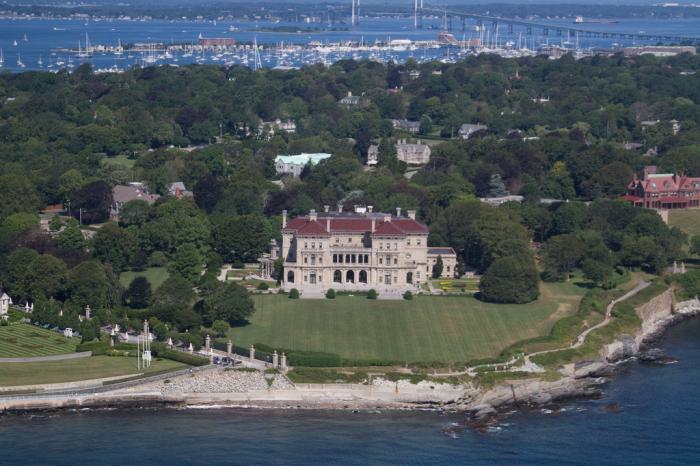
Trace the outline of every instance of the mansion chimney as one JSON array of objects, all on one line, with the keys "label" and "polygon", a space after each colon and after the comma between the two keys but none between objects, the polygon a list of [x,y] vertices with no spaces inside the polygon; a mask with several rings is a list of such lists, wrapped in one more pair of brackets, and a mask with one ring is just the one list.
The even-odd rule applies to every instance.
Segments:
[{"label": "mansion chimney", "polygon": [[367,206],[367,212],[371,214],[372,212],[373,214],[373,207],[374,206],[371,205]]},{"label": "mansion chimney", "polygon": [[408,217],[413,220],[417,219],[416,218],[416,211],[414,210],[408,210],[407,213]]},{"label": "mansion chimney", "polygon": [[376,229],[376,222],[375,218],[372,218],[371,221],[371,233],[374,233]]},{"label": "mansion chimney", "polygon": [[342,213],[343,209],[343,205],[340,201],[337,205],[337,207],[338,213]]},{"label": "mansion chimney", "polygon": [[402,208],[401,207],[397,207],[396,210],[396,215],[397,217],[401,217]]},{"label": "mansion chimney", "polygon": [[309,220],[312,221],[316,221],[317,219],[317,214],[315,209],[311,209],[309,213]]},{"label": "mansion chimney", "polygon": [[330,217],[326,217],[326,230],[329,234],[331,230],[331,219]]},{"label": "mansion chimney", "polygon": [[282,213],[282,228],[286,228],[287,224],[287,210],[283,210]]},{"label": "mansion chimney", "polygon": [[330,206],[328,205],[324,205],[324,211],[325,213],[329,213]]}]

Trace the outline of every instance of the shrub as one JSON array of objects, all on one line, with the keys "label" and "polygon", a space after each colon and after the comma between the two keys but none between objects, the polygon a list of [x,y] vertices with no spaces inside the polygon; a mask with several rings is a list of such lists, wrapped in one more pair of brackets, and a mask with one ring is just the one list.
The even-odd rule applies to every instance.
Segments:
[{"label": "shrub", "polygon": [[244,269],[245,267],[245,263],[241,261],[236,261],[232,263],[232,268],[235,269]]},{"label": "shrub", "polygon": [[374,289],[370,289],[367,294],[367,299],[376,300],[378,296],[378,294],[376,290]]},{"label": "shrub", "polygon": [[294,288],[292,289],[291,289],[288,295],[288,298],[291,299],[299,299],[300,294],[299,293],[298,289]]},{"label": "shrub", "polygon": [[154,343],[151,344],[151,349],[154,355],[158,357],[175,361],[194,366],[203,366],[209,364],[209,360],[201,356],[177,351],[175,350],[168,349],[166,345],[162,343]]},{"label": "shrub", "polygon": [[328,289],[325,295],[327,299],[335,299],[336,297],[336,293],[334,289],[330,288],[331,289]]},{"label": "shrub", "polygon": [[265,282],[262,282],[257,285],[257,290],[259,290],[264,291],[269,289],[269,285]]},{"label": "shrub", "polygon": [[79,344],[76,348],[76,352],[84,352],[91,351],[93,356],[101,355],[105,355],[111,349],[108,342],[98,341],[91,341]]},{"label": "shrub", "polygon": [[148,267],[162,267],[168,264],[167,258],[165,254],[161,251],[155,251],[149,256],[148,261]]},{"label": "shrub", "polygon": [[411,291],[406,291],[403,295],[403,299],[407,300],[411,300],[413,299],[413,295]]}]

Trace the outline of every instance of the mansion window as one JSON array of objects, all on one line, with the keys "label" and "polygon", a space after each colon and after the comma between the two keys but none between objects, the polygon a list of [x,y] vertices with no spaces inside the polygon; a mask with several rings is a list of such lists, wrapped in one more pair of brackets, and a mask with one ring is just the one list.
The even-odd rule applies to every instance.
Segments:
[{"label": "mansion window", "polygon": [[304,245],[304,249],[307,249],[308,247],[308,243],[305,242]]},{"label": "mansion window", "polygon": [[398,258],[394,257],[394,265],[397,265],[397,259]]},{"label": "mansion window", "polygon": [[410,246],[411,244],[411,239],[408,239],[407,241],[407,245]]},{"label": "mansion window", "polygon": [[308,257],[304,257],[304,263],[307,264],[308,262]]},{"label": "mansion window", "polygon": [[382,257],[379,257],[379,264],[381,265],[383,264],[383,260]]},{"label": "mansion window", "polygon": [[340,238],[338,237],[336,237],[335,242],[338,243],[340,242]]},{"label": "mansion window", "polygon": [[420,246],[421,245],[421,241],[419,238],[417,241],[417,245]]},{"label": "mansion window", "polygon": [[311,244],[311,248],[314,249],[315,249],[315,242],[312,242]]},{"label": "mansion window", "polygon": [[350,236],[348,239],[348,243],[351,243],[352,242],[352,238]]}]

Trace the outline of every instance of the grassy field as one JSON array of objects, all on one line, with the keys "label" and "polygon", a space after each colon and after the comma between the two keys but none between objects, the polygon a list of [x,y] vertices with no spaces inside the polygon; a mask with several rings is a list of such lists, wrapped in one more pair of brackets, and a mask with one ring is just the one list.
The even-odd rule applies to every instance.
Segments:
[{"label": "grassy field", "polygon": [[700,235],[700,209],[689,209],[685,210],[679,209],[677,210],[669,210],[669,225],[678,228],[690,236]]},{"label": "grassy field", "polygon": [[143,373],[147,374],[179,369],[187,367],[180,363],[168,360],[154,360],[150,368],[140,370],[136,368],[136,359],[128,357],[95,356],[90,358],[64,361],[25,363],[8,363],[0,364],[0,386],[8,386],[27,385],[47,383],[60,383],[110,377]]},{"label": "grassy field", "polygon": [[376,358],[408,362],[464,362],[472,359],[496,356],[500,351],[517,341],[547,333],[556,320],[575,312],[584,290],[570,283],[543,284],[541,298],[536,302],[523,305],[499,305],[483,303],[471,297],[416,297],[411,301],[372,301],[360,296],[340,296],[334,300],[290,300],[284,295],[255,296],[256,312],[247,326],[234,328],[230,333],[235,345],[244,346],[256,343],[263,343],[274,347],[335,353],[347,358],[360,359]]},{"label": "grassy field", "polygon": [[128,287],[132,280],[139,276],[145,276],[151,284],[153,290],[157,289],[162,283],[166,281],[169,276],[166,267],[152,267],[140,272],[135,272],[131,271],[123,272],[120,276],[120,282],[124,287]]},{"label": "grassy field", "polygon": [[45,356],[70,353],[74,352],[79,340],[66,338],[58,333],[30,325],[22,324],[0,327],[0,357],[4,358],[23,357]]}]

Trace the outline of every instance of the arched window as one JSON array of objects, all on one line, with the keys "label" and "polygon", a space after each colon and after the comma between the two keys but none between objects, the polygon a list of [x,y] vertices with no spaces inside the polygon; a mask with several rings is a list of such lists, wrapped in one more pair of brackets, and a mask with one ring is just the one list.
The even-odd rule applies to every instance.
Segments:
[{"label": "arched window", "polygon": [[365,283],[365,285],[368,281],[367,280],[367,272],[363,270],[359,272],[359,283]]},{"label": "arched window", "polygon": [[349,283],[355,283],[355,276],[354,271],[351,270],[347,272],[346,277],[346,282]]},{"label": "arched window", "polygon": [[293,271],[288,271],[287,276],[287,282],[290,283],[294,283],[295,280],[294,273]]},{"label": "arched window", "polygon": [[335,270],[334,273],[333,278],[333,282],[338,283],[342,283],[342,275],[340,270]]},{"label": "arched window", "polygon": [[413,274],[412,272],[408,272],[406,275],[406,283],[408,284],[412,284],[413,282]]}]

